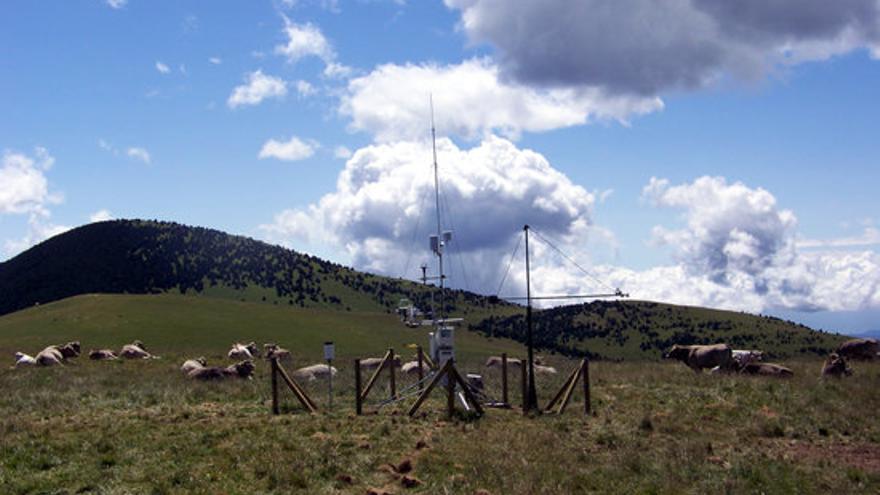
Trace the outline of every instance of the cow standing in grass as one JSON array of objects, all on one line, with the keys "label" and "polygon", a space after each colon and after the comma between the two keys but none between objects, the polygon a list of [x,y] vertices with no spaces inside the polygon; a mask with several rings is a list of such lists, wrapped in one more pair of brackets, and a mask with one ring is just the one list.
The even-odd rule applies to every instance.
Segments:
[{"label": "cow standing in grass", "polygon": [[675,359],[684,363],[698,374],[704,369],[711,369],[717,366],[724,370],[729,369],[733,366],[732,349],[726,344],[715,344],[713,345],[673,345],[669,352],[664,355],[664,359]]}]

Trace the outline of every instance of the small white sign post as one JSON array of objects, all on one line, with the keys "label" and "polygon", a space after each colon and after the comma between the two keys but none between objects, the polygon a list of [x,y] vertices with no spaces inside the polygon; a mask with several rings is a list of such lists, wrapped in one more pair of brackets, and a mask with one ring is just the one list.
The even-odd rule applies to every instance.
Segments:
[{"label": "small white sign post", "polygon": [[328,341],[324,343],[324,357],[327,362],[328,382],[328,411],[332,406],[332,361],[335,357],[335,347],[333,341]]}]

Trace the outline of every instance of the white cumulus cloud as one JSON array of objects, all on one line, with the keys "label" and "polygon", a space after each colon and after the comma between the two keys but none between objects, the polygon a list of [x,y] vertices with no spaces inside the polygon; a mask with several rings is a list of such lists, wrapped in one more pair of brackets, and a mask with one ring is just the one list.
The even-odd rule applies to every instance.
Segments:
[{"label": "white cumulus cloud", "polygon": [[234,108],[246,105],[256,105],[269,98],[279,98],[284,97],[287,93],[287,85],[282,79],[264,74],[261,69],[248,74],[245,79],[247,83],[236,87],[228,98],[227,103],[230,108]]},{"label": "white cumulus cloud", "polygon": [[513,139],[523,131],[536,132],[583,124],[597,120],[614,120],[625,122],[633,116],[653,112],[663,108],[662,100],[652,97],[610,96],[597,89],[562,89],[542,90],[502,80],[497,67],[489,59],[471,59],[455,65],[403,65],[387,64],[378,67],[368,75],[350,80],[339,111],[351,119],[351,129],[371,132],[379,141],[409,140],[422,138],[428,134],[430,126],[429,94],[433,93],[436,125],[443,135],[453,134],[469,138],[477,138],[496,132]]},{"label": "white cumulus cloud", "polygon": [[723,177],[702,177],[689,184],[671,186],[667,180],[652,178],[642,194],[657,206],[684,209],[687,223],[686,229],[670,230],[661,227],[655,228],[654,237],[657,242],[673,246],[679,258],[696,273],[705,273],[720,280],[733,271],[741,271],[752,275],[759,274],[782,258],[790,258],[793,254],[796,223],[794,212],[778,208],[774,195],[761,188],[754,189],[738,182],[730,184]]},{"label": "white cumulus cloud", "polygon": [[[640,273],[630,271],[618,273],[643,287],[642,292],[667,301],[711,305],[733,309],[760,311],[770,308],[804,310],[859,310],[880,305],[880,257],[873,251],[854,252],[833,250],[802,252],[798,250],[796,226],[797,220],[793,212],[779,207],[774,196],[763,188],[752,188],[740,182],[731,183],[720,177],[701,177],[692,182],[673,186],[665,179],[652,178],[642,194],[656,206],[683,210],[685,225],[678,229],[655,227],[655,240],[672,248],[678,263],[665,279],[655,276],[659,268]],[[676,288],[682,289],[681,296],[675,297]]]},{"label": "white cumulus cloud", "polygon": [[114,9],[120,9],[124,7],[127,3],[128,0],[106,0],[107,5]]},{"label": "white cumulus cloud", "polygon": [[151,156],[149,152],[145,149],[141,147],[131,147],[126,150],[126,155],[134,159],[141,161],[146,164],[151,163]]},{"label": "white cumulus cloud", "polygon": [[307,81],[303,80],[297,80],[295,86],[297,93],[301,96],[306,97],[314,95],[317,91],[313,85]]},{"label": "white cumulus cloud", "polygon": [[304,141],[293,135],[288,141],[278,141],[274,139],[270,139],[264,144],[259,153],[258,158],[262,159],[271,158],[286,161],[296,161],[308,158],[313,155],[318,144],[313,141]]},{"label": "white cumulus cloud", "polygon": [[115,218],[109,210],[105,209],[101,209],[93,213],[89,217],[89,221],[93,223],[96,222],[100,222],[105,221],[114,220]]},{"label": "white cumulus cloud", "polygon": [[171,72],[171,70],[169,66],[164,63],[160,61],[156,61],[155,66],[156,70],[162,74],[167,74]]},{"label": "white cumulus cloud", "polygon": [[45,148],[37,147],[33,156],[9,151],[4,152],[0,169],[0,214],[21,214],[32,213],[43,214],[47,212],[47,206],[62,201],[59,194],[50,193],[45,172],[49,170],[54,163],[54,159]]},{"label": "white cumulus cloud", "polygon": [[310,23],[300,24],[295,23],[285,16],[284,18],[285,24],[284,31],[287,37],[287,43],[275,46],[275,53],[286,57],[289,62],[294,63],[303,58],[311,56],[317,57],[328,63],[333,62],[336,56],[334,49],[318,27]]},{"label": "white cumulus cloud", "polygon": [[69,227],[53,224],[50,220],[51,212],[49,207],[62,202],[63,198],[60,194],[50,192],[46,173],[53,165],[55,160],[44,147],[36,147],[32,156],[17,152],[5,151],[0,166],[0,214],[28,214],[28,230],[23,238],[4,241],[4,252],[6,256],[12,256],[47,238],[69,229]]},{"label": "white cumulus cloud", "polygon": [[[497,284],[511,242],[526,222],[554,237],[582,242],[591,231],[591,209],[595,200],[592,193],[574,184],[535,151],[519,149],[507,139],[489,136],[476,147],[461,150],[449,139],[438,140],[442,196],[441,206],[447,227],[455,230],[455,240],[451,248],[462,256],[463,264],[468,267],[469,286],[485,290]],[[293,239],[344,246],[355,267],[392,275],[413,277],[418,262],[429,259],[426,240],[434,218],[433,185],[430,141],[372,145],[355,151],[337,180],[337,189],[306,208],[279,212],[271,224],[260,226],[266,237],[277,242],[288,242]]]},{"label": "white cumulus cloud", "polygon": [[311,23],[298,24],[290,20],[287,16],[283,16],[285,25],[284,32],[287,38],[286,43],[275,46],[275,53],[286,58],[289,63],[295,63],[305,58],[314,57],[320,59],[324,64],[323,76],[327,78],[334,79],[343,79],[348,77],[354,72],[352,68],[338,61],[336,52],[331,43],[325,36],[319,27]]}]

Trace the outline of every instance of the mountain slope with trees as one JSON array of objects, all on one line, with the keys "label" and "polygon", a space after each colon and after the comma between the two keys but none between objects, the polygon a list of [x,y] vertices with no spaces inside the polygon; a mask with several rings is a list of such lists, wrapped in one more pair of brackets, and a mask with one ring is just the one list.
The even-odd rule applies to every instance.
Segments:
[{"label": "mountain slope with trees", "polygon": [[[89,224],[52,238],[0,264],[0,315],[82,294],[185,294],[286,307],[311,308],[348,312],[393,313],[401,298],[409,298],[420,308],[430,308],[433,288],[404,280],[368,274],[285,248],[207,228],[191,227],[169,222],[134,220],[119,220]],[[844,338],[775,318],[708,309],[637,301],[599,301],[591,303],[535,311],[535,341],[542,351],[606,359],[656,358],[672,344],[727,342],[738,348],[761,348],[776,356],[824,355]],[[525,342],[525,321],[521,307],[469,292],[451,289],[445,298],[446,314],[464,317],[469,329],[488,337],[503,337]]]},{"label": "mountain slope with trees", "polygon": [[[696,307],[680,306],[644,301],[597,301],[590,303],[566,306],[533,312],[533,333],[537,346],[568,355],[620,360],[636,357],[660,358],[663,352],[673,345],[706,344],[724,342],[738,349],[760,349],[769,353],[770,357],[790,357],[802,355],[825,355],[839,345],[846,337],[812,329],[803,325],[773,317]],[[525,341],[526,321],[522,314],[505,316],[492,316],[469,326],[473,330],[490,337],[503,337]]]},{"label": "mountain slope with trees", "polygon": [[[0,315],[36,305],[86,293],[118,293],[141,294],[171,292],[188,293],[302,307],[318,307],[344,310],[393,311],[401,298],[406,297],[423,307],[429,307],[430,292],[426,287],[407,281],[367,274],[308,255],[241,236],[230,235],[216,230],[167,222],[132,220],[118,220],[90,224],[56,236],[0,264]],[[449,291],[445,307],[448,312],[489,305],[485,298],[463,291]]]}]

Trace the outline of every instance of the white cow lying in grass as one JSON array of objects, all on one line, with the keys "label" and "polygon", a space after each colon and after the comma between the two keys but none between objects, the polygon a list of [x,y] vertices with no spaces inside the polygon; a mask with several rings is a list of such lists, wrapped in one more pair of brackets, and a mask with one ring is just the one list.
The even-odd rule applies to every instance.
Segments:
[{"label": "white cow lying in grass", "polygon": [[[484,366],[490,368],[500,368],[502,364],[502,356],[490,356],[485,363]],[[508,356],[507,361],[508,366],[517,368],[526,363],[527,363],[527,360]],[[534,364],[539,365],[543,365],[543,359],[539,356],[534,356]]]},{"label": "white cow lying in grass", "polygon": [[[401,367],[401,372],[405,375],[417,375],[419,366],[417,361],[410,361],[405,363]],[[428,368],[427,364],[423,362],[422,366],[423,372],[427,372]]]},{"label": "white cow lying in grass", "polygon": [[731,356],[732,360],[727,368],[722,369],[722,366],[716,366],[710,370],[710,373],[733,372],[741,372],[750,364],[759,362],[763,360],[764,355],[763,351],[757,350],[731,350]]},{"label": "white cow lying in grass", "polygon": [[228,357],[232,359],[246,360],[255,358],[260,356],[258,346],[253,342],[247,343],[249,344],[234,343],[228,353]]},{"label": "white cow lying in grass", "polygon": [[38,364],[35,358],[29,355],[20,352],[16,352],[15,357],[16,361],[14,366],[17,368],[24,366],[32,366]]},{"label": "white cow lying in grass", "polygon": [[546,366],[535,364],[534,366],[534,370],[536,374],[548,374],[553,375],[557,374],[557,370],[551,366]]},{"label": "white cow lying in grass", "polygon": [[180,369],[184,374],[188,374],[194,370],[203,368],[207,365],[205,357],[200,357],[195,359],[189,359],[183,363]]},{"label": "white cow lying in grass", "polygon": [[300,380],[310,381],[314,381],[318,379],[325,379],[331,376],[336,376],[337,372],[337,368],[324,364],[316,364],[298,369],[293,372],[293,377]]},{"label": "white cow lying in grass", "polygon": [[[485,363],[484,367],[493,368],[501,368],[502,364],[502,357],[498,356],[490,356]],[[522,362],[519,358],[507,357],[507,364],[509,368],[512,367],[518,368],[521,366]]]},{"label": "white cow lying in grass", "polygon": [[736,362],[737,366],[741,368],[751,363],[761,361],[763,360],[764,355],[763,351],[757,350],[732,350],[732,359]]},{"label": "white cow lying in grass", "polygon": [[[373,370],[377,368],[382,362],[384,358],[367,358],[360,360],[360,366],[362,370]],[[396,355],[392,360],[393,365],[396,367],[401,367],[401,359],[399,355]]]},{"label": "white cow lying in grass", "polygon": [[125,345],[122,349],[119,354],[120,357],[128,359],[158,359],[159,357],[153,355],[147,351],[144,344],[140,340],[135,340],[133,343]]}]

